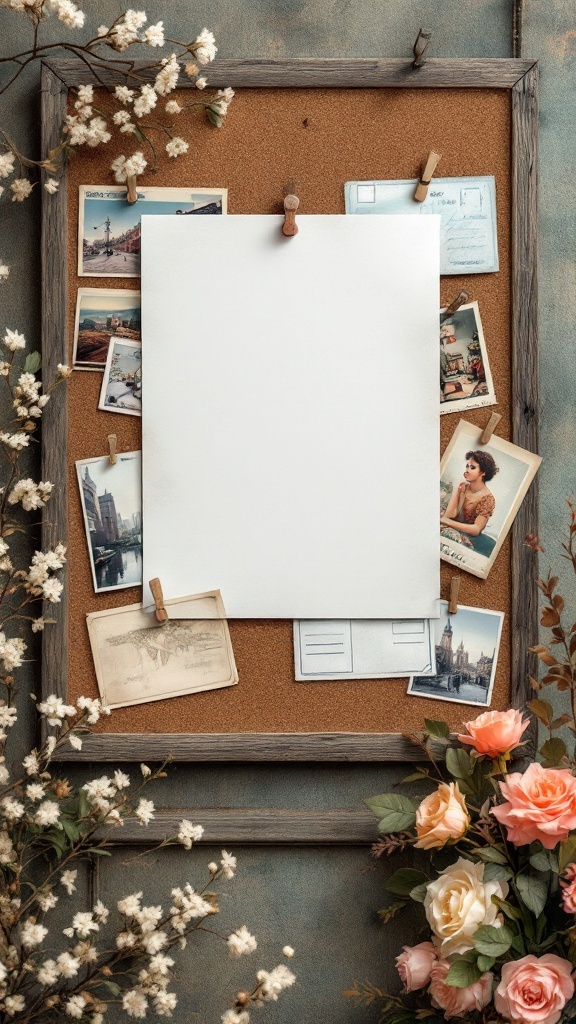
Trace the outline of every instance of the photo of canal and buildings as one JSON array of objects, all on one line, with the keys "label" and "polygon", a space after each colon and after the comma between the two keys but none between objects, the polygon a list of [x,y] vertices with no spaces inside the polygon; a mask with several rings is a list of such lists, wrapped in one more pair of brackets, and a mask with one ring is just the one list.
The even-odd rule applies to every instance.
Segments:
[{"label": "photo of canal and buildings", "polygon": [[434,623],[435,633],[436,675],[427,677],[421,676],[412,676],[407,693],[432,698],[459,702],[487,707],[490,702],[497,661],[503,618],[503,614],[459,605],[456,616],[449,616],[447,602],[441,602],[440,618]]},{"label": "photo of canal and buildings", "polygon": [[142,581],[142,531],[140,465],[140,452],[123,454],[117,457],[117,463],[112,467],[108,457],[77,462],[77,467],[95,591],[100,592],[140,585]]}]

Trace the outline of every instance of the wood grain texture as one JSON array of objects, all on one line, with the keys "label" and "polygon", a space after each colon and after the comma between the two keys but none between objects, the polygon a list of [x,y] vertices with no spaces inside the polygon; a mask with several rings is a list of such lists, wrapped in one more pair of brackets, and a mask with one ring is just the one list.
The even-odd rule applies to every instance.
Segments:
[{"label": "wood grain texture", "polygon": [[[227,60],[216,59],[207,70],[210,87],[342,87],[495,88],[511,89],[534,65],[534,60],[511,60],[502,58],[444,59],[427,59],[422,68],[413,68],[411,56],[404,59],[311,59],[307,58]],[[71,59],[46,62],[68,87],[84,84],[112,86],[125,80],[120,70],[100,70],[97,77],[84,63]],[[154,72],[141,71],[142,77],[153,80]]]},{"label": "wood grain texture", "polygon": [[145,829],[136,821],[127,819],[122,827],[109,833],[113,845],[154,845],[166,837],[177,834],[180,821],[184,818],[204,827],[204,834],[199,842],[203,845],[237,844],[250,845],[304,845],[313,844],[346,845],[371,844],[377,837],[377,817],[366,809],[348,808],[322,811],[271,809],[220,809],[187,807],[171,810],[157,811],[154,819]]},{"label": "wood grain texture", "polygon": [[[58,376],[57,365],[67,363],[67,278],[65,257],[67,242],[67,183],[64,169],[59,191],[42,202],[41,221],[42,308],[41,313],[42,357],[42,378],[48,385]],[[44,550],[60,542],[67,543],[67,515],[68,503],[66,438],[67,434],[67,405],[66,384],[60,384],[43,411],[42,429],[41,479],[56,483],[42,526],[42,546]],[[60,603],[50,605],[50,616],[56,624],[42,633],[42,694],[54,693],[65,698],[67,689],[66,674],[61,671],[68,642],[68,589],[65,585]],[[66,112],[67,88],[48,66],[43,66],[41,76],[41,150],[43,160],[60,141],[61,126]]]},{"label": "wood grain texture", "polygon": [[[532,452],[538,452],[539,397],[537,256],[538,238],[537,193],[538,149],[538,69],[535,64],[512,89],[512,377],[513,381],[512,438],[515,443]],[[511,690],[514,707],[524,708],[533,694],[529,676],[537,676],[536,657],[529,653],[529,647],[538,642],[538,593],[536,588],[537,560],[524,541],[528,533],[538,534],[539,510],[537,475],[520,508],[513,527],[511,551],[511,583],[512,587],[511,618],[512,669]],[[526,758],[533,756],[537,745],[538,721],[533,717],[525,749]]]}]

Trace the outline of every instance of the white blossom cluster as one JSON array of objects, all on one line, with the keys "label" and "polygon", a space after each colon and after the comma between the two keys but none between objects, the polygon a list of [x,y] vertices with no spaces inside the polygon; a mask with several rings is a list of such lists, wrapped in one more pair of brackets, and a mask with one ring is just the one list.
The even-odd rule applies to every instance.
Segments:
[{"label": "white blossom cluster", "polygon": [[0,0],[0,7],[5,7],[15,11],[23,12],[37,19],[52,12],[56,13],[57,17],[69,28],[82,28],[85,21],[85,14],[70,0]]},{"label": "white blossom cluster", "polygon": [[65,120],[64,131],[67,136],[69,144],[73,147],[78,147],[85,144],[92,148],[109,141],[111,137],[107,123],[101,116],[95,115],[93,109],[94,93],[92,85],[84,85],[77,88],[77,98],[74,105],[77,114],[67,114]]}]

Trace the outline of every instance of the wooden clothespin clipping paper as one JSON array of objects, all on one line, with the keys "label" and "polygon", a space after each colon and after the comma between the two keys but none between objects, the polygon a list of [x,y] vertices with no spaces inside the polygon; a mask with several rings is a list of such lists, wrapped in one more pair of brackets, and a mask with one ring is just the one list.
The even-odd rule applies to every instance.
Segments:
[{"label": "wooden clothespin clipping paper", "polygon": [[422,59],[432,37],[432,32],[428,31],[425,31],[421,28],[416,39],[413,49],[414,60],[412,66],[414,68],[420,68],[426,63],[426,59]]},{"label": "wooden clothespin clipping paper", "polygon": [[137,182],[136,175],[127,175],[127,195],[126,199],[129,204],[133,204],[138,201],[137,186]]},{"label": "wooden clothespin clipping paper", "polygon": [[299,229],[296,220],[296,211],[300,204],[298,197],[292,194],[284,196],[284,222],[282,226],[282,233],[288,237],[292,237],[296,235]]},{"label": "wooden clothespin clipping paper", "polygon": [[496,427],[502,418],[501,414],[496,413],[492,413],[480,437],[480,442],[483,446],[488,444]]},{"label": "wooden clothespin clipping paper", "polygon": [[458,600],[460,585],[460,576],[456,576],[451,578],[450,593],[448,611],[451,616],[457,614],[458,608]]},{"label": "wooden clothespin clipping paper", "polygon": [[115,434],[108,435],[109,455],[109,463],[112,465],[116,464],[117,444],[117,435]]},{"label": "wooden clothespin clipping paper", "polygon": [[418,202],[422,202],[426,199],[430,183],[437,165],[441,158],[441,154],[431,151],[428,156],[424,169],[415,189],[414,200]]},{"label": "wooden clothespin clipping paper", "polygon": [[470,297],[468,292],[461,290],[453,301],[446,308],[440,315],[440,323],[441,325],[455,313],[463,304],[468,302]]},{"label": "wooden clothespin clipping paper", "polygon": [[162,587],[159,578],[155,578],[149,581],[149,585],[155,602],[155,614],[157,621],[163,624],[168,621],[168,614],[165,607]]}]

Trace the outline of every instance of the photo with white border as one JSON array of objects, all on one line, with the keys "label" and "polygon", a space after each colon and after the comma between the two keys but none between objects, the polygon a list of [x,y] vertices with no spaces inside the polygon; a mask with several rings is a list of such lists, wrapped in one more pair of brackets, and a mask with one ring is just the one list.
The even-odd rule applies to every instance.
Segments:
[{"label": "photo with white border", "polygon": [[110,339],[112,335],[133,341],[141,341],[141,298],[139,290],[94,288],[79,288],[77,294],[73,350],[73,367],[79,369],[102,371],[106,364]]},{"label": "photo with white border", "polygon": [[126,186],[81,185],[79,190],[78,277],[140,277],[141,215],[218,215],[227,213],[227,189],[209,188],[137,188],[138,202],[128,204]]},{"label": "photo with white border", "polygon": [[96,593],[142,586],[142,507],[141,484],[141,451],[133,451],[116,455],[116,462],[111,464],[109,455],[76,461],[76,469],[93,584]]},{"label": "photo with white border", "polygon": [[482,429],[462,419],[457,426],[441,460],[440,473],[440,547],[442,559],[480,578],[486,579],[542,460],[540,456],[529,452],[493,434],[487,446],[480,443]]},{"label": "photo with white border", "polygon": [[129,341],[122,338],[111,337],[107,361],[104,372],[98,408],[104,411],[142,417],[142,362],[140,342]]},{"label": "photo with white border", "polygon": [[477,301],[462,305],[440,325],[440,414],[463,411],[497,404],[480,315]]},{"label": "photo with white border", "polygon": [[432,621],[436,658],[436,676],[410,676],[407,694],[432,699],[465,704],[486,708],[490,706],[496,670],[504,616],[501,612],[460,605],[456,615],[449,615],[447,602],[440,601],[440,618]]}]

